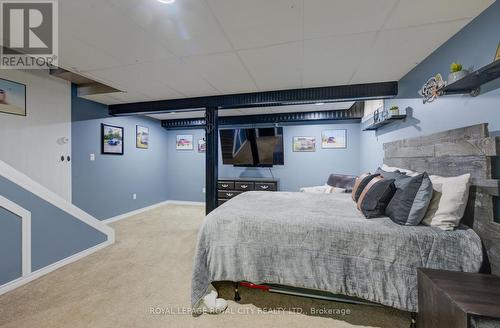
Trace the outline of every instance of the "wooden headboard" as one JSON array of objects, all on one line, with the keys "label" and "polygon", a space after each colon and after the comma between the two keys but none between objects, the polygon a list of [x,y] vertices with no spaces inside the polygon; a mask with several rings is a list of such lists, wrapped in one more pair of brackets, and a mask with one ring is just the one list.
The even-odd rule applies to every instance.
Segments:
[{"label": "wooden headboard", "polygon": [[482,239],[485,255],[482,271],[500,275],[500,224],[494,221],[493,196],[499,196],[499,188],[500,180],[492,180],[492,162],[491,157],[500,155],[500,138],[490,137],[487,123],[455,129],[421,137],[401,140],[384,144],[384,163],[388,165],[442,176],[453,176],[470,173],[472,178],[472,184],[467,208],[462,222],[472,228]]}]

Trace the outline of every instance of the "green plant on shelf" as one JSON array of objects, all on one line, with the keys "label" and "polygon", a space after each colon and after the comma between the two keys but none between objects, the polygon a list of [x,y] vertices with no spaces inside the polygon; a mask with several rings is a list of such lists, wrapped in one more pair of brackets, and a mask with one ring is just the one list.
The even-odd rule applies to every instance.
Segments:
[{"label": "green plant on shelf", "polygon": [[399,107],[397,106],[392,106],[389,110],[389,112],[391,116],[398,115],[399,115]]},{"label": "green plant on shelf", "polygon": [[462,71],[462,65],[460,63],[454,62],[450,65],[450,72],[453,73],[459,72]]}]

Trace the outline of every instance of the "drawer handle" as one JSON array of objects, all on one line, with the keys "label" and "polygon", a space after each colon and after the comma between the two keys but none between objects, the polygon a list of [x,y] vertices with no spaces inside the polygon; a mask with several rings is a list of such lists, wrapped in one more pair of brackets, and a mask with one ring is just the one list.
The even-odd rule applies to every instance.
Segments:
[{"label": "drawer handle", "polygon": [[231,197],[235,194],[231,193],[226,193],[226,194],[227,197]]},{"label": "drawer handle", "polygon": [[266,185],[262,185],[264,186],[260,186],[261,188],[262,189],[266,190],[270,187]]},{"label": "drawer handle", "polygon": [[248,187],[248,185],[241,185],[242,190],[243,189],[247,189]]},{"label": "drawer handle", "polygon": [[222,187],[225,188],[229,187],[229,185],[227,184],[222,184]]}]

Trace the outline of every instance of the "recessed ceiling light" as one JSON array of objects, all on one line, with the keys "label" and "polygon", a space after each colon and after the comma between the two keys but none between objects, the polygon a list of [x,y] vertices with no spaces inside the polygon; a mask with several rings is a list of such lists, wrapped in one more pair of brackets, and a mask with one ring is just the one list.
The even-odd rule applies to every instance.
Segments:
[{"label": "recessed ceiling light", "polygon": [[326,103],[320,102],[314,104],[317,106],[321,106],[325,104]]},{"label": "recessed ceiling light", "polygon": [[157,0],[158,2],[166,4],[171,4],[175,2],[175,0]]}]

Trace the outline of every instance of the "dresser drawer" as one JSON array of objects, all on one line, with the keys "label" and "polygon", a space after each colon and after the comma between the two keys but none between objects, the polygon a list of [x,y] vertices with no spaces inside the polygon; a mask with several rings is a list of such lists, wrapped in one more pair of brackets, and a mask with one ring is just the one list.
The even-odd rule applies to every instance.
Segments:
[{"label": "dresser drawer", "polygon": [[218,191],[218,198],[221,199],[230,199],[240,194],[242,192],[232,191]]},{"label": "dresser drawer", "polygon": [[256,182],[255,185],[255,190],[262,191],[277,191],[277,183],[275,182]]},{"label": "dresser drawer", "polygon": [[233,190],[235,189],[235,185],[234,181],[219,181],[218,184],[218,190]]},{"label": "dresser drawer", "polygon": [[239,181],[235,182],[235,190],[244,191],[250,191],[254,190],[254,182],[244,182]]},{"label": "dresser drawer", "polygon": [[218,206],[222,205],[223,204],[229,200],[227,199],[218,199]]}]

